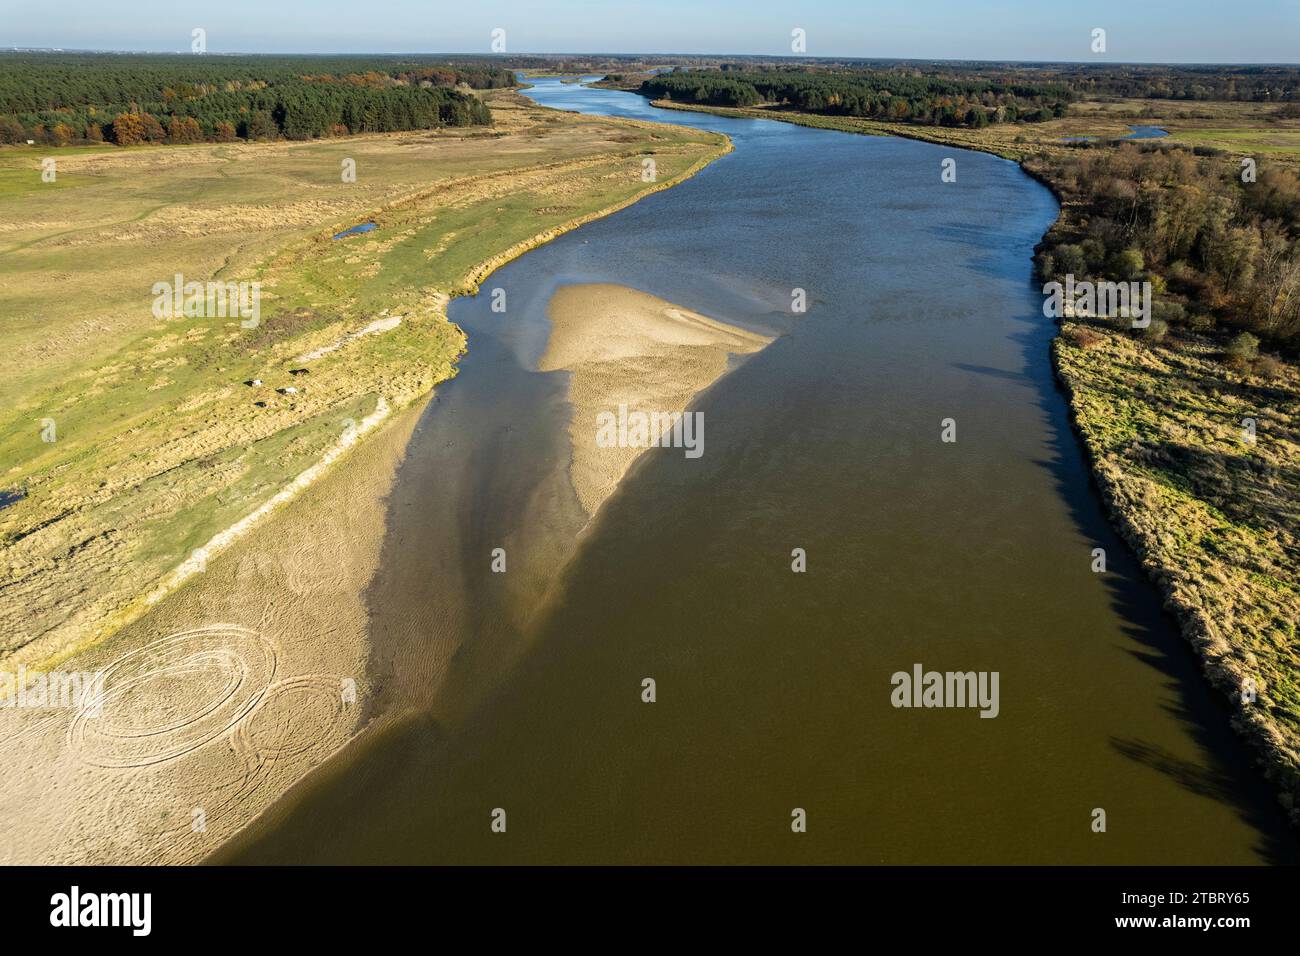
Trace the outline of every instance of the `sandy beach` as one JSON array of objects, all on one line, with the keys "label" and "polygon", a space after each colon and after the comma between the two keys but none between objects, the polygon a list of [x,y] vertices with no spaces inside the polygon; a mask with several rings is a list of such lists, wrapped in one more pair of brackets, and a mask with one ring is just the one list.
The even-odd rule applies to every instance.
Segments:
[{"label": "sandy beach", "polygon": [[548,311],[553,330],[539,365],[542,371],[567,370],[571,375],[569,398],[574,410],[569,432],[572,444],[571,479],[586,514],[594,515],[645,448],[630,444],[603,447],[597,436],[602,415],[617,416],[622,406],[631,414],[682,413],[700,392],[727,372],[729,356],[749,354],[764,348],[772,339],[676,306],[652,295],[618,285],[588,284],[565,286],[552,297]]}]

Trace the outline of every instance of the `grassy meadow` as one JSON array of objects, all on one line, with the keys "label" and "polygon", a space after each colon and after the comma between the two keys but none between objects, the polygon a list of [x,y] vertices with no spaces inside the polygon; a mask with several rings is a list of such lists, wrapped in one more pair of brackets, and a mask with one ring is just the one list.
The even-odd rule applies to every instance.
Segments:
[{"label": "grassy meadow", "polygon": [[[120,148],[7,148],[0,155],[0,483],[0,658],[45,666],[114,630],[141,610],[141,597],[215,534],[256,509],[378,408],[407,405],[453,374],[465,337],[444,315],[448,295],[471,293],[490,265],[681,176],[729,148],[723,138],[687,129],[579,116],[538,108],[513,92],[488,92],[495,126],[297,142]],[[245,329],[237,317],[154,317],[152,287],[180,273],[187,281],[260,282],[261,324]],[[660,182],[641,182],[641,159],[654,154]],[[333,234],[366,221],[376,230],[333,241]],[[42,159],[56,160],[56,180],[42,181]],[[343,181],[346,160],[355,161],[356,182]]]}]

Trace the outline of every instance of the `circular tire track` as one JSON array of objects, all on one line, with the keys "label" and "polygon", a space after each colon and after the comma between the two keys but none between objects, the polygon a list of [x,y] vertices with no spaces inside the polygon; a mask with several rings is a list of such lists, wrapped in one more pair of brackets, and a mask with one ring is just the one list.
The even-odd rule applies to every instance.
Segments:
[{"label": "circular tire track", "polygon": [[234,625],[220,624],[181,632],[158,640],[114,660],[103,672],[103,687],[85,696],[68,729],[68,746],[86,763],[107,768],[141,768],[165,763],[184,757],[235,727],[257,707],[276,677],[277,657],[274,647],[257,632]]},{"label": "circular tire track", "polygon": [[309,674],[283,680],[272,687],[253,713],[239,725],[235,732],[245,748],[259,759],[274,759],[302,755],[326,742],[328,736],[345,714],[340,679],[329,675]]},{"label": "circular tire track", "polygon": [[110,790],[109,818],[131,821],[120,838],[137,851],[145,847],[152,862],[166,861],[193,844],[194,809],[202,810],[205,830],[229,817],[239,818],[242,807],[255,800],[257,790],[273,778],[272,769],[279,758],[297,758],[331,742],[332,733],[345,714],[338,677],[315,674],[286,679],[270,686],[251,710],[238,720],[225,739],[225,747],[210,747],[188,759],[203,762],[204,793],[177,793],[173,788],[182,780],[168,764],[133,767]]}]

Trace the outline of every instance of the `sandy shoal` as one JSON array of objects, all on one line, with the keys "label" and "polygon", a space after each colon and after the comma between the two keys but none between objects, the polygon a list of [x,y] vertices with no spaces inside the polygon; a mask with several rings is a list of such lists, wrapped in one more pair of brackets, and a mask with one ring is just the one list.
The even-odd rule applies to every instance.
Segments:
[{"label": "sandy shoal", "polygon": [[766,346],[772,339],[682,308],[648,293],[613,284],[578,284],[563,287],[553,295],[547,310],[553,327],[539,366],[542,371],[566,370],[571,373],[569,399],[574,411],[569,431],[572,446],[571,481],[586,513],[593,516],[637,458],[647,450],[642,447],[600,447],[596,439],[600,414],[618,415],[621,404],[630,412],[661,413],[684,412],[696,395],[714,383],[727,371],[729,356],[753,353]]}]

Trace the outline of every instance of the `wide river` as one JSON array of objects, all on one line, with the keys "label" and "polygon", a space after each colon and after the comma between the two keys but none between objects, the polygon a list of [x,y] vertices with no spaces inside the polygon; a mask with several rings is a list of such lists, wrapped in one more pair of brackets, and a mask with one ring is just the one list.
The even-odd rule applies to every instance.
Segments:
[{"label": "wide river", "polygon": [[[1058,213],[1053,196],[1010,161],[923,143],[654,109],[642,97],[543,79],[527,93],[545,106],[684,124],[727,133],[737,148],[693,178],[533,251],[489,276],[479,297],[452,302],[450,314],[470,335],[460,373],[426,409],[390,499],[383,569],[369,588],[376,680],[386,701],[412,715],[358,740],[217,857],[228,862],[484,862],[1242,863],[1295,861],[1298,843],[1160,602],[1106,521],[1049,365],[1050,323],[1032,279],[1031,250]],[[643,457],[589,525],[568,481],[566,373],[538,373],[550,296],[563,284],[621,283],[722,320],[779,336],[696,399],[707,426],[702,458],[663,448]],[[891,675],[919,664],[934,671],[998,671],[1001,711],[991,720],[970,709],[904,709],[891,706]],[[488,289],[506,289],[508,312],[493,313]],[[489,571],[494,547],[508,552],[507,574]],[[791,312],[793,289],[807,290],[807,312]],[[1106,550],[1108,572],[1092,573],[1092,550]],[[942,160],[956,159],[956,182],[940,182]],[[806,550],[807,572],[791,572],[794,548]],[[806,810],[807,832],[791,832],[794,808]],[[645,677],[656,680],[657,702],[641,702]],[[940,441],[942,420],[954,419],[957,441]],[[495,809],[506,811],[506,833],[491,829]],[[1105,810],[1106,832],[1093,832],[1094,810]]]}]

